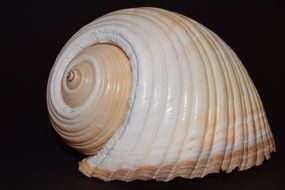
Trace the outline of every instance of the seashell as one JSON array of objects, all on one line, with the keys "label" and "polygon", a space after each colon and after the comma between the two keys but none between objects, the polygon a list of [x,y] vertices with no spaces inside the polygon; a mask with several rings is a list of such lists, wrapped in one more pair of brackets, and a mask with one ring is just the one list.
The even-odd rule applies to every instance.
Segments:
[{"label": "seashell", "polygon": [[230,172],[236,168],[243,170],[259,165],[275,150],[274,140],[259,95],[242,63],[230,47],[211,31],[195,21],[180,14],[156,8],[134,8],[112,12],[97,19],[81,29],[68,41],[58,56],[50,73],[47,89],[47,104],[52,125],[68,145],[89,156],[79,163],[79,169],[83,174],[108,181],[113,180],[131,181],[137,179],[145,180],[154,179],[161,181],[168,181],[176,177],[191,178],[202,177],[210,173],[216,173],[222,170]]}]

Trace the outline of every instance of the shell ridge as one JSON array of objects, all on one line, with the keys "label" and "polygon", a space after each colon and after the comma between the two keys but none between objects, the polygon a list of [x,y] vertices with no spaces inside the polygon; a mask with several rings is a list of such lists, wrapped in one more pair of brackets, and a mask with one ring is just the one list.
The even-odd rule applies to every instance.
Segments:
[{"label": "shell ridge", "polygon": [[[173,163],[171,171],[169,173],[168,178],[167,176],[166,181],[169,181],[170,179],[176,177],[174,176],[179,176],[176,173],[176,165],[177,161],[174,162],[176,163]],[[185,134],[184,136],[184,140],[182,141],[185,141],[188,133],[189,133],[190,129],[188,127],[187,133],[183,133]],[[187,68],[188,67],[190,74],[190,78],[192,78],[191,70],[189,66],[189,64],[186,64]],[[181,146],[178,156],[179,158],[180,156],[181,155],[183,150]],[[183,50],[185,53],[185,55],[188,61],[188,63],[190,59],[188,55],[187,55],[185,50]],[[160,9],[157,11],[161,13],[164,11]],[[157,170],[156,174],[158,175],[160,172],[160,170]],[[191,116],[189,116],[188,119],[189,121],[191,118]],[[191,82],[194,81],[190,79],[189,81]],[[186,32],[185,28],[182,29]],[[190,115],[191,113],[191,109],[189,113]],[[188,96],[192,97],[191,95]],[[190,37],[188,36],[187,36],[188,38]],[[180,42],[179,38],[178,39]],[[151,7],[150,9],[152,9]],[[172,178],[171,176],[172,174]]]},{"label": "shell ridge", "polygon": [[[129,170],[126,174],[126,177],[132,179],[130,178],[135,178],[139,176],[133,176],[135,171],[133,171]],[[143,19],[147,19],[142,15],[136,15],[137,17],[141,17]],[[130,13],[124,13],[122,14],[129,15],[133,15]],[[152,142],[153,140],[153,136],[150,141],[148,142]],[[145,33],[147,31],[142,28],[142,31],[143,29]],[[154,100],[151,101],[155,101],[155,100],[154,98],[149,98]],[[165,82],[164,82],[164,86],[167,86]],[[166,77],[164,76],[164,80],[168,77]],[[146,154],[148,153],[144,154],[144,156],[148,155]],[[163,94],[165,94],[165,89],[164,92]],[[162,103],[163,106],[165,103]],[[159,130],[158,128],[156,131]],[[148,35],[151,36],[153,35]],[[160,120],[159,123],[161,122]],[[149,107],[151,107],[150,105]],[[138,175],[140,175],[139,173]]]},{"label": "shell ridge", "polygon": [[[211,90],[208,91],[209,95],[209,97],[213,97],[214,100],[212,104],[210,102],[209,104],[206,128],[205,131],[206,131],[203,137],[203,141],[201,150],[192,173],[190,173],[188,178],[200,177],[203,172],[200,171],[205,167],[205,159],[203,155],[204,152],[207,146],[206,137],[212,136],[211,137],[210,149],[207,157],[209,157],[212,147],[214,140],[217,122],[217,108],[216,110],[217,105],[216,96],[217,98],[216,82],[215,77],[216,79],[215,72],[214,70],[213,70],[211,58],[208,51],[207,52],[207,47],[205,43],[208,43],[200,40],[203,36],[205,40],[205,36],[200,32],[198,27],[196,28],[194,24],[190,21],[187,25],[182,18],[181,19],[181,22],[185,24],[185,25],[193,34],[197,40],[197,42],[201,47],[200,51],[204,51],[205,55],[205,56],[200,55],[205,58],[203,62],[207,71],[207,76],[208,88],[209,90],[211,85],[213,89],[212,93]],[[209,126],[211,114],[210,113],[211,108],[214,113],[214,122],[213,127]],[[213,81],[209,80],[209,78],[213,78]],[[187,20],[184,17],[185,21]]]},{"label": "shell ridge", "polygon": [[[263,155],[260,161],[261,162],[263,162],[264,158],[264,154],[265,156],[270,154],[268,153],[270,152],[266,152],[266,148],[268,148],[263,144],[266,143],[267,143],[269,139],[270,142],[270,139],[265,131],[268,127],[266,125],[267,122],[264,119],[264,117],[262,117],[263,121],[261,122],[260,129],[261,137],[263,146],[262,150],[263,148]],[[244,68],[240,66],[240,70],[243,71],[244,69]],[[264,112],[263,108],[261,106],[261,112]],[[236,57],[235,55],[234,58],[235,59],[239,60]],[[245,75],[243,72],[242,75]],[[263,137],[264,135],[264,139]]]},{"label": "shell ridge", "polygon": [[[247,84],[246,87],[248,94],[249,103],[247,104],[249,108],[249,122],[247,119],[248,126],[251,126],[253,132],[250,133],[250,129],[248,129],[248,145],[253,137],[254,141],[253,144],[255,145],[254,149],[252,152],[254,155],[250,157],[248,156],[248,157],[245,163],[241,167],[242,169],[246,169],[252,166],[255,161],[256,160],[257,153],[256,155],[257,149],[256,131],[256,122],[254,117],[253,119],[253,114],[250,113],[255,113],[252,111],[256,110],[256,103],[254,97],[252,97],[253,93],[251,86],[251,85],[248,80],[249,77],[248,77],[243,74],[243,79],[246,83]],[[250,147],[249,145],[247,149],[248,155],[249,155],[250,151]],[[255,104],[255,105],[253,104],[254,102]],[[255,159],[255,160],[251,160],[254,159]],[[250,135],[251,134],[253,135]]]},{"label": "shell ridge", "polygon": [[[158,19],[160,24],[162,24],[165,26],[163,27],[158,24],[158,26],[161,30],[167,39],[171,43],[173,48],[172,48],[175,53],[174,52],[177,62],[178,63],[179,63],[178,58],[178,53],[176,50],[175,45],[171,39],[169,34],[167,33],[173,31],[172,27],[168,27],[170,26],[163,20],[165,19],[161,19],[157,16],[151,13],[147,13],[151,15],[151,17],[154,17],[154,19]],[[154,176],[159,178],[160,172],[162,168],[161,168],[164,164],[166,157],[169,153],[169,147],[171,146],[173,139],[175,135],[175,131],[176,133],[178,129],[177,127],[173,129],[174,131],[174,132],[167,146],[168,146],[165,153],[164,154],[163,159],[159,165],[157,166],[157,170],[155,171]],[[180,121],[180,112],[181,108],[177,109],[179,110],[177,116],[178,114],[178,118],[177,121]],[[180,64],[178,64],[179,72],[181,72],[181,68]],[[179,107],[181,107],[181,103],[178,103]],[[155,24],[155,20],[152,20],[152,18],[148,18],[151,19]],[[182,97],[182,93],[177,93],[181,95],[179,96]],[[177,38],[176,37],[175,35],[171,37],[173,37],[173,38]],[[179,98],[179,102],[181,102],[181,98]],[[168,29],[167,31],[163,28],[167,28]],[[180,82],[182,79],[183,78],[180,78]],[[180,44],[182,43],[179,40]],[[183,45],[180,46],[183,47]],[[183,90],[179,90],[182,91],[184,91]],[[183,51],[185,52],[184,49]],[[183,86],[183,84],[181,85]],[[183,87],[181,88],[183,89]]]},{"label": "shell ridge", "polygon": [[[157,27],[158,28],[160,33],[163,32],[164,32],[160,25],[155,22],[152,17],[156,17],[153,15],[152,15],[148,17],[145,12],[140,12],[142,17],[153,25],[153,27]],[[164,73],[163,77],[164,81],[164,85],[162,86],[165,86],[163,94],[163,97],[166,97],[167,94],[166,87],[169,86],[167,80],[167,65],[162,64],[160,65],[164,65],[163,68],[165,68],[163,73]],[[150,142],[149,145],[153,144],[154,141],[156,136],[158,136],[159,130],[160,130],[162,126],[161,122],[163,121],[161,119],[159,122],[159,125],[153,134]],[[140,176],[141,175],[145,175],[147,174],[143,173],[145,171],[143,171],[136,173],[136,175],[132,177],[135,178],[136,178]],[[162,98],[162,106],[165,107],[166,105],[166,98]],[[146,152],[145,151],[144,158],[145,158],[148,156],[151,148]],[[164,45],[163,47],[161,43],[164,41],[159,40],[160,45],[164,50]],[[163,114],[160,108],[160,118],[162,118]],[[166,61],[165,54],[162,59],[165,61],[161,63],[167,62]],[[138,165],[141,166],[143,160],[141,160]],[[148,177],[155,176],[156,176],[156,172],[150,176]],[[156,171],[158,170],[160,169],[156,169]],[[150,14],[152,13],[147,13]],[[158,166],[157,168],[159,168]]]},{"label": "shell ridge", "polygon": [[[187,31],[188,34],[189,32],[194,35],[189,35],[189,39],[190,37],[193,42],[193,46],[194,44],[196,48],[200,58],[201,58],[201,63],[199,63],[203,65],[203,70],[206,74],[206,68],[203,57],[201,54],[200,49],[202,47],[200,47],[198,39],[194,33],[191,29],[191,28],[186,25],[185,24],[184,28],[180,18],[173,14],[169,13],[169,17],[172,18],[177,21],[179,25]],[[193,168],[188,168],[188,172],[190,172],[190,173],[194,171],[195,166],[198,161],[198,159],[200,155],[202,149],[202,145],[199,149],[199,152],[197,149],[197,154],[195,161],[194,159],[195,164],[194,164]],[[207,93],[207,96],[209,96],[209,92],[207,87],[206,89]],[[208,84],[208,80],[206,80],[207,82],[205,84],[206,86],[210,85]],[[206,133],[206,129],[204,130],[205,132],[203,133]],[[205,76],[207,79],[207,74]],[[207,126],[207,123],[204,125]],[[167,15],[167,11],[166,14],[164,15]],[[188,175],[187,173],[185,176]],[[207,104],[208,106],[210,105],[208,104]],[[208,121],[207,119],[206,123]],[[193,38],[191,37],[194,36]],[[207,114],[208,116],[208,113]]]},{"label": "shell ridge", "polygon": [[[254,165],[257,159],[258,153],[257,155],[257,150],[259,144],[261,144],[257,142],[256,136],[257,126],[261,126],[260,125],[259,121],[258,124],[252,116],[253,111],[251,110],[255,110],[253,107],[252,103],[255,102],[254,97],[250,97],[251,96],[252,96],[254,92],[252,90],[251,85],[248,81],[247,79],[249,78],[248,75],[246,75],[242,74],[244,80],[246,84],[246,88],[247,87],[251,88],[246,90],[249,92],[249,97],[250,111],[251,109],[250,114],[246,114],[249,115],[251,115],[250,120],[251,124],[252,122],[253,133],[250,137],[250,135],[248,135],[248,143],[250,142],[249,138],[253,138],[254,140],[253,146],[248,146],[248,152],[250,149],[250,147],[253,147],[253,156],[251,156],[253,160],[248,161],[248,158],[247,160],[245,164],[246,165],[241,166],[241,169],[246,169]],[[232,54],[230,54],[237,63],[236,67],[239,67],[238,69],[242,72],[242,70],[240,70],[240,62],[235,56],[232,56]],[[229,51],[228,47],[225,47],[225,51]],[[248,120],[245,122],[248,123]],[[261,143],[263,141],[262,139]]]},{"label": "shell ridge", "polygon": [[[263,140],[263,142],[272,142],[271,139],[273,139],[269,136],[271,136],[271,132],[267,132],[271,129],[268,127],[268,123],[265,117],[261,116],[263,117],[261,117],[263,122],[262,121],[261,130],[263,132],[260,134],[265,135],[266,140]],[[258,95],[256,95],[258,100],[259,100],[257,106],[258,104],[260,108],[263,113],[262,115],[265,115],[265,112],[262,104],[260,100],[260,96]],[[267,158],[270,154],[270,153],[269,149],[267,153],[264,149],[264,151],[264,153]],[[253,83],[249,77],[247,79],[251,85],[250,84],[251,88],[253,85],[252,85]],[[241,66],[246,74],[248,74],[244,68],[245,67]],[[267,146],[266,148],[264,144],[264,146],[266,150],[267,148]],[[256,94],[255,91],[254,94]],[[263,134],[264,131],[265,134]],[[237,60],[236,56],[235,57]]]},{"label": "shell ridge", "polygon": [[[230,97],[232,98],[232,101],[228,101],[228,114],[229,125],[227,129],[226,144],[225,148],[223,152],[223,159],[221,169],[223,169],[224,168],[225,160],[227,152],[228,147],[232,146],[231,151],[232,153],[233,148],[233,143],[229,143],[229,140],[230,134],[234,132],[233,128],[234,128],[236,122],[235,115],[235,114],[230,115],[230,112],[234,112],[235,110],[235,99],[234,92],[232,89],[234,85],[233,83],[236,83],[236,76],[231,65],[227,64],[229,63],[229,59],[226,54],[222,51],[222,49],[220,45],[220,39],[215,39],[215,37],[209,34],[208,35],[208,30],[202,26],[202,28],[200,24],[200,29],[207,35],[210,40],[212,45],[216,48],[219,55],[223,61],[224,64],[221,64],[221,66],[227,71],[223,73],[226,75],[227,80],[224,81],[227,81],[228,79],[228,83],[225,84],[229,87],[226,87]],[[233,75],[234,80],[229,74],[231,70],[234,74]],[[229,118],[232,118],[233,121],[231,123]],[[206,175],[207,172],[204,173],[203,176]]]},{"label": "shell ridge", "polygon": [[[239,91],[241,95],[241,104],[242,112],[242,116],[241,119],[243,120],[234,127],[239,131],[240,128],[241,132],[242,133],[240,133],[243,140],[240,141],[243,142],[242,147],[243,148],[236,147],[237,149],[236,151],[240,150],[240,151],[236,153],[241,154],[241,156],[237,155],[234,155],[234,159],[233,157],[230,162],[230,166],[229,171],[231,171],[237,167],[239,167],[239,169],[246,158],[245,154],[247,154],[246,145],[248,139],[247,138],[245,139],[244,137],[247,130],[247,128],[248,122],[247,124],[248,116],[245,102],[247,99],[245,94],[247,94],[246,87],[245,88],[246,83],[241,79],[243,79],[241,76],[241,72],[238,67],[239,67],[238,64],[239,64],[233,56],[229,52],[230,57],[234,64],[232,64],[236,73],[239,89]],[[227,46],[223,45],[225,49],[225,47]],[[234,162],[234,164],[231,163]]]},{"label": "shell ridge", "polygon": [[[226,62],[222,54],[221,53],[220,48],[217,47],[212,38],[207,32],[208,31],[196,23],[193,23],[194,27],[196,25],[198,31],[199,28],[204,38],[207,39],[210,46],[213,47],[213,50],[219,61],[220,65],[220,72],[222,75],[222,79],[224,82],[224,87],[226,91],[225,94],[228,98],[229,96],[229,92],[227,91],[231,91],[231,80],[229,76],[228,75],[229,72],[227,67]],[[216,129],[220,127],[215,127],[214,131],[213,136],[214,134],[214,137],[211,142],[211,148],[206,159],[207,159],[207,163],[206,164],[204,168],[203,166],[202,176],[204,176],[214,171],[211,171],[212,167],[212,162],[211,157],[213,157],[218,153],[213,153],[213,146],[215,141],[215,137],[216,137],[219,130],[222,130],[220,129]],[[226,133],[224,141],[225,141],[225,146],[223,146],[223,150],[221,153],[225,158],[225,152],[228,139],[227,136],[228,136],[229,126],[230,125],[229,118],[229,101],[227,98],[226,103],[226,107],[224,107],[225,111],[227,115],[226,118],[228,127],[226,127],[227,132]],[[215,172],[218,172],[221,168],[224,158],[221,159],[216,162],[220,162],[222,163],[217,163],[215,162]],[[217,125],[218,115],[219,113],[217,109],[216,111],[215,118],[216,118],[215,122],[215,126]],[[211,60],[210,63],[213,68],[213,64]],[[219,97],[218,93],[215,97]],[[212,73],[218,73],[216,72],[212,71],[214,72]],[[214,82],[215,80],[216,76],[215,78],[214,76]]]},{"label": "shell ridge", "polygon": [[[130,151],[127,154],[119,166],[119,167],[124,165],[125,162],[126,164],[126,158],[127,160],[128,156],[132,151],[135,147],[139,140],[141,135],[140,136],[141,132],[140,132],[138,137],[136,141],[137,142],[134,142],[132,147]],[[122,179],[128,179],[130,176],[129,177],[130,171],[128,171],[123,177],[122,175]],[[131,23],[135,25],[136,25],[136,26],[141,28],[141,30],[145,31],[143,32],[149,33],[148,31],[141,27],[142,26],[135,24],[137,23]],[[151,112],[149,111],[150,107],[152,106],[150,106],[150,102],[148,102],[149,106],[146,107],[148,107],[148,111],[146,111],[147,115]],[[115,170],[110,174],[109,178],[111,178],[113,175],[115,171]],[[153,99],[153,93],[151,90],[151,95],[150,99]],[[143,124],[141,130],[139,131],[141,131],[145,128],[145,124]],[[148,45],[147,43],[144,45],[148,46],[149,49],[151,49]],[[145,116],[145,118],[148,118],[148,116]],[[150,87],[148,88],[152,89],[152,87]],[[153,58],[150,59],[153,61]],[[127,22],[128,22],[127,18],[126,21]],[[138,31],[139,30],[135,31],[138,32]],[[126,127],[131,127],[129,126],[128,126]],[[145,120],[144,123],[146,122]],[[116,16],[118,16],[117,14]],[[125,25],[124,27],[126,27]],[[149,36],[151,36],[150,34]]]}]

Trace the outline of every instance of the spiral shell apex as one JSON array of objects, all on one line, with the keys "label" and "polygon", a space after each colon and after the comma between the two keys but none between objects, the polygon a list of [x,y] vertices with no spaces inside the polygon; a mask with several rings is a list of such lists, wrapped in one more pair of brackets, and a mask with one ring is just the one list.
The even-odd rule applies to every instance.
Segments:
[{"label": "spiral shell apex", "polygon": [[99,178],[106,181],[113,180],[131,181],[137,179],[145,180],[154,179],[161,181],[168,181],[176,177],[191,178],[200,177],[223,170],[229,172],[235,169],[244,170],[256,165],[260,165],[264,160],[270,158],[270,153],[275,151],[274,140],[259,95],[242,63],[230,47],[211,31],[195,21],[180,14],[156,8],[134,8],[112,12],[97,19],[81,29],[68,41],[58,56],[50,73],[47,90],[47,104],[52,125],[68,145],[89,156],[79,163],[79,170],[85,175]]}]

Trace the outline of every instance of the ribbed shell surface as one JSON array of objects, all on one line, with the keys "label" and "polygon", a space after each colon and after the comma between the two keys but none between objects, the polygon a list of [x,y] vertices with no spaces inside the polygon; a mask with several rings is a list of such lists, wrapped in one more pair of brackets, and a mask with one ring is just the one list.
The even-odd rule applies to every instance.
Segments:
[{"label": "ribbed shell surface", "polygon": [[247,72],[239,59],[230,47],[215,34],[211,31],[195,21],[177,13],[155,8],[136,8],[117,11],[100,17],[77,32],[64,47],[57,59],[50,76],[48,90],[48,106],[51,114],[61,118],[76,118],[74,122],[81,122],[79,115],[84,112],[84,106],[72,111],[62,101],[59,84],[61,79],[57,79],[59,74],[77,54],[85,48],[98,43],[104,43],[115,44],[123,50],[129,58],[132,71],[132,85],[128,103],[128,108],[122,125],[96,154],[85,159],[80,164],[80,169],[86,176],[92,176],[106,180],[120,180],[129,181],[137,179],[154,179],[164,181],[168,181],[178,176],[186,178],[202,177],[210,173],[218,172],[222,170],[229,172],[236,168],[243,170],[262,163],[264,158],[269,159],[270,155],[275,149],[274,140],[268,124],[261,100]]}]

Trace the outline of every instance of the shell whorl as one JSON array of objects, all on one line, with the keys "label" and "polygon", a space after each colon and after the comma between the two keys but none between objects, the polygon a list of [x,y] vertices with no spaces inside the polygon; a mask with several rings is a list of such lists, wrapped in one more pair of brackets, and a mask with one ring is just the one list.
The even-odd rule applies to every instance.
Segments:
[{"label": "shell whorl", "polygon": [[47,91],[47,100],[51,121],[55,129],[70,146],[90,156],[82,161],[79,168],[86,176],[93,176],[107,181],[116,179],[125,181],[154,179],[164,181],[168,181],[178,176],[188,178],[200,177],[223,170],[229,172],[236,168],[243,170],[262,163],[264,158],[269,159],[271,152],[275,151],[274,140],[259,95],[243,65],[231,48],[214,33],[200,24],[180,14],[156,8],[137,8],[121,10],[102,16],[81,29],[69,40],[57,58],[50,74]]},{"label": "shell whorl", "polygon": [[[116,129],[120,127],[125,116],[128,105],[128,98],[130,93],[131,83],[131,69],[129,64],[129,60],[122,50],[114,45],[106,44],[96,44],[86,48],[73,58],[71,62],[67,65],[65,70],[57,74],[62,76],[62,80],[55,81],[60,87],[60,94],[62,98],[62,102],[58,106],[66,106],[65,110],[56,110],[55,104],[57,100],[48,99],[48,105],[53,125],[62,138],[71,146],[81,152],[88,155],[94,155],[107,141],[112,136]],[[77,116],[71,115],[81,109]]]}]

